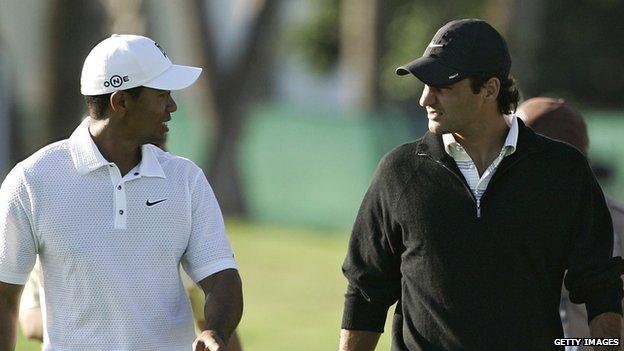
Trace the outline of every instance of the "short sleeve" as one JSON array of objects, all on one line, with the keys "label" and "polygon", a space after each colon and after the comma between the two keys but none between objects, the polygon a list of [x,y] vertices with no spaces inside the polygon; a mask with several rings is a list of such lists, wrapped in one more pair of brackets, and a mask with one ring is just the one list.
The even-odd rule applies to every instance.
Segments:
[{"label": "short sleeve", "polygon": [[37,251],[36,243],[31,224],[31,202],[21,167],[17,165],[7,176],[0,187],[0,281],[12,284],[25,284],[35,263]]},{"label": "short sleeve", "polygon": [[182,266],[194,282],[198,282],[210,275],[229,268],[237,268],[233,253],[225,231],[223,216],[213,191],[203,173],[199,171],[191,187],[191,203],[192,207],[191,220],[191,232],[187,248],[182,258]]}]

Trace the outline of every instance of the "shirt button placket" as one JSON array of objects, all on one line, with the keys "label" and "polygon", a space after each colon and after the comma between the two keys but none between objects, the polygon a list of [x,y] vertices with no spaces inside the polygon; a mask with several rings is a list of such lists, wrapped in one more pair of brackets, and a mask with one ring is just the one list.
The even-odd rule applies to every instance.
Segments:
[{"label": "shirt button placket", "polygon": [[118,169],[111,163],[109,170],[111,181],[114,186],[114,206],[115,210],[114,215],[114,225],[116,229],[126,229],[126,215],[124,215],[126,211],[127,203],[126,195],[121,175]]}]

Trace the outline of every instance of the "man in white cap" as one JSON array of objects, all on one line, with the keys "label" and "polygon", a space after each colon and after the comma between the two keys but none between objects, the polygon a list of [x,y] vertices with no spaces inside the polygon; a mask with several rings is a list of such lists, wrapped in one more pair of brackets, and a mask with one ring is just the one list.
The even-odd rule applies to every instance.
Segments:
[{"label": "man in white cap", "polygon": [[[43,318],[45,325],[44,350],[186,350],[225,350],[228,339],[242,316],[242,296],[241,283],[216,198],[201,169],[188,160],[165,152],[151,144],[162,144],[168,130],[167,124],[177,107],[169,92],[190,86],[202,72],[200,68],[174,65],[160,46],[149,38],[132,35],[114,35],[95,46],[85,60],[81,80],[81,90],[90,114],[68,139],[48,145],[14,167],[0,187],[0,350],[14,350],[19,296],[38,255],[42,266],[42,291],[45,300]],[[189,275],[205,291],[205,330],[195,339],[192,312],[185,295],[178,268],[180,264]]]}]

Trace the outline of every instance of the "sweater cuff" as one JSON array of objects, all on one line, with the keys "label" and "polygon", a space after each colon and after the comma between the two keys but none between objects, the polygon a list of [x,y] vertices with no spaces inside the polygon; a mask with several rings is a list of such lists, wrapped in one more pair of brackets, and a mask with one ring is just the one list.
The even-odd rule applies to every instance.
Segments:
[{"label": "sweater cuff", "polygon": [[612,312],[622,315],[622,292],[620,288],[610,288],[592,296],[586,303],[586,306],[588,318],[588,324],[595,317],[603,313]]},{"label": "sweater cuff", "polygon": [[356,330],[369,331],[383,333],[388,310],[389,307],[376,305],[366,301],[363,297],[359,296],[348,295],[345,300],[343,316],[341,328],[348,330]]}]

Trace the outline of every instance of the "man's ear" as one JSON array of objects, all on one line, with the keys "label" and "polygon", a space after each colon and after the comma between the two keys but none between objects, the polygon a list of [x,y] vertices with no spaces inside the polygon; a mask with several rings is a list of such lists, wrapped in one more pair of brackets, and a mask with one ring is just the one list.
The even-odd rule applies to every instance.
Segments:
[{"label": "man's ear", "polygon": [[498,94],[500,90],[501,83],[498,77],[492,77],[486,81],[483,88],[485,93],[485,98],[489,100],[494,100],[494,101],[498,98]]},{"label": "man's ear", "polygon": [[116,91],[111,94],[109,101],[110,106],[113,112],[125,112],[127,99],[126,94],[122,91]]}]

